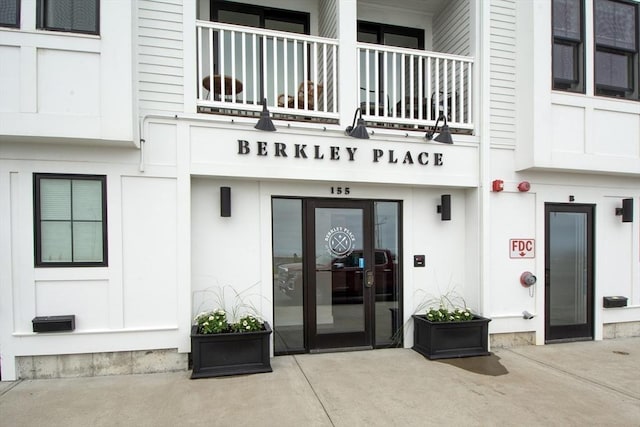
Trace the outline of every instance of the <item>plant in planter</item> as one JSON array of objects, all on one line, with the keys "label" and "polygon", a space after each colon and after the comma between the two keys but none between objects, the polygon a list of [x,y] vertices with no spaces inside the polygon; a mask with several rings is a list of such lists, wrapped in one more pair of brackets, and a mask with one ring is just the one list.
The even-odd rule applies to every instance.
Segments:
[{"label": "plant in planter", "polygon": [[474,314],[464,304],[457,308],[449,296],[443,296],[437,309],[431,307],[423,314],[416,314],[412,316],[414,323],[414,342],[413,349],[431,359],[451,358],[489,355],[488,346],[488,327],[489,319]]},{"label": "plant in planter", "polygon": [[[253,307],[247,305],[243,302],[240,294],[234,291],[235,295],[235,303],[231,312],[232,320],[228,320],[228,312],[223,308],[203,312],[197,315],[191,330],[192,378],[201,378],[255,373],[272,372],[270,361],[270,335],[272,331],[268,323],[262,320]],[[224,298],[221,298],[220,306],[224,306]],[[224,287],[220,295],[224,296]]]}]

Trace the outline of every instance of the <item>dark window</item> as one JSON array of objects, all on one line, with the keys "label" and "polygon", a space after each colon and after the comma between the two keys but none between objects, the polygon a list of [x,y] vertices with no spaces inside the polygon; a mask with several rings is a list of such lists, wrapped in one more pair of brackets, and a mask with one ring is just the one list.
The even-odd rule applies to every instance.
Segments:
[{"label": "dark window", "polygon": [[20,27],[20,4],[19,0],[0,0],[0,26],[9,27]]},{"label": "dark window", "polygon": [[424,31],[420,29],[396,26],[370,22],[358,21],[358,41],[360,42],[415,49],[424,49]]},{"label": "dark window", "polygon": [[107,266],[106,176],[82,175],[34,174],[35,247],[35,266]]},{"label": "dark window", "polygon": [[595,88],[596,94],[601,95],[629,98],[638,98],[638,5],[619,1],[607,0],[596,0],[594,4],[595,48]]},{"label": "dark window", "polygon": [[211,10],[211,20],[224,23],[240,25],[303,34],[309,34],[309,14],[301,12],[250,5],[225,1],[219,1],[213,0]]},{"label": "dark window", "polygon": [[583,31],[583,0],[553,0],[552,20],[553,24],[553,88],[557,90],[564,90],[584,93],[584,54]]},{"label": "dark window", "polygon": [[38,28],[50,30],[82,33],[93,34],[99,34],[99,0],[39,0],[38,7]]}]

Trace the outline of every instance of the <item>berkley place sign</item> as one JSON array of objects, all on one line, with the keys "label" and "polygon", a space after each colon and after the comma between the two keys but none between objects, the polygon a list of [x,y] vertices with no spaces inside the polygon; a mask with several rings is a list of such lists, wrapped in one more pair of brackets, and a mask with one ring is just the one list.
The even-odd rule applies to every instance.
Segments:
[{"label": "berkley place sign", "polygon": [[253,155],[260,157],[271,157],[326,160],[335,161],[345,160],[353,162],[362,157],[371,159],[373,163],[382,163],[429,166],[443,166],[443,153],[431,153],[424,151],[418,151],[406,150],[398,151],[391,149],[386,150],[375,148],[368,150],[358,147],[346,147],[334,146],[324,147],[319,145],[295,144],[287,144],[279,142],[270,143],[263,141],[257,141],[252,144],[246,140],[238,139],[238,155],[246,156]]}]

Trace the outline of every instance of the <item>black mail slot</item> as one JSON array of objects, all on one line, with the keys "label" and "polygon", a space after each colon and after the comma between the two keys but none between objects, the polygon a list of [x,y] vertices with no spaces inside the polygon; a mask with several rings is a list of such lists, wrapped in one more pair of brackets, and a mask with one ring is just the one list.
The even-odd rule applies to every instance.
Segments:
[{"label": "black mail slot", "polygon": [[61,315],[57,316],[42,316],[36,317],[32,320],[33,328],[33,332],[49,332],[72,331],[75,329],[75,315]]},{"label": "black mail slot", "polygon": [[603,297],[603,307],[605,308],[626,307],[627,305],[627,298],[622,296],[607,296]]}]

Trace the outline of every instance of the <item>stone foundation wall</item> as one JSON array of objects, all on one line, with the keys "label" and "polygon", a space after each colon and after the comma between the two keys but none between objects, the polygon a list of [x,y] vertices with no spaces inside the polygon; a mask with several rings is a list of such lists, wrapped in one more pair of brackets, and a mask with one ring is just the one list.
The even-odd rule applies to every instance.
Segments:
[{"label": "stone foundation wall", "polygon": [[490,348],[507,348],[530,345],[535,345],[535,332],[532,331],[530,332],[501,333],[495,334],[490,334]]},{"label": "stone foundation wall", "polygon": [[603,325],[603,338],[606,339],[637,337],[640,337],[640,321],[636,321],[632,322],[612,323]]},{"label": "stone foundation wall", "polygon": [[41,379],[98,376],[155,373],[160,372],[185,371],[188,369],[188,353],[178,353],[176,349],[98,353],[39,356],[22,356],[17,358],[18,379]]}]

